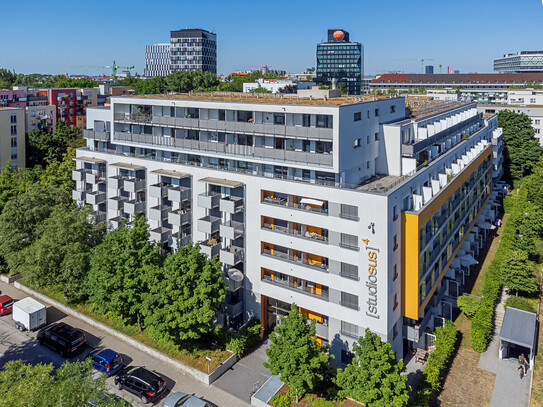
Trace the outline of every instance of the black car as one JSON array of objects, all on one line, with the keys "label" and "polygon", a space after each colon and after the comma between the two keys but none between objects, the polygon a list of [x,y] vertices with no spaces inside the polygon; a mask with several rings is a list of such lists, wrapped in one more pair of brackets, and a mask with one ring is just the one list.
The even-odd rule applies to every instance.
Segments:
[{"label": "black car", "polygon": [[120,390],[125,389],[140,397],[143,404],[145,404],[158,398],[163,394],[166,388],[166,381],[157,373],[143,367],[132,366],[121,370],[115,377],[115,383]]},{"label": "black car", "polygon": [[64,323],[56,323],[40,330],[37,335],[37,339],[41,345],[44,345],[59,353],[63,357],[68,357],[75,354],[83,348],[87,340],[83,332]]}]

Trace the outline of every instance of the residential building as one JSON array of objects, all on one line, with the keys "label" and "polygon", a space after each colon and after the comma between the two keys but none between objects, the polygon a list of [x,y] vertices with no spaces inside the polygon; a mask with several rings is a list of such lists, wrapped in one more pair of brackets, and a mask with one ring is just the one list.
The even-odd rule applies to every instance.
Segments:
[{"label": "residential building", "polygon": [[506,54],[494,60],[494,71],[498,71],[504,73],[529,73],[538,72],[543,73],[543,51],[519,51],[521,52]]},{"label": "residential building", "polygon": [[73,88],[61,89],[57,88],[55,89],[42,89],[39,91],[41,96],[46,96],[48,99],[48,104],[56,106],[56,113],[57,121],[63,121],[67,122],[73,127],[77,126],[77,89]]},{"label": "residential building", "polygon": [[364,75],[364,56],[362,44],[357,42],[351,42],[349,36],[349,32],[341,29],[329,29],[328,34],[327,41],[317,45],[317,50],[316,54],[317,62],[316,83],[335,84],[341,87],[340,83],[344,83],[349,94],[354,95],[358,95],[361,93],[362,79]]},{"label": "residential building", "polygon": [[13,168],[25,168],[25,108],[0,107],[0,169],[9,163]]},{"label": "residential building", "polygon": [[511,111],[515,113],[524,114],[530,118],[535,135],[535,137],[539,142],[542,147],[543,145],[543,106],[524,106],[508,104],[478,104],[477,108],[480,113],[487,114],[496,114],[500,111],[505,110]]},{"label": "residential building", "polygon": [[143,75],[146,77],[154,77],[158,76],[165,77],[170,73],[170,65],[171,61],[170,54],[170,43],[162,44],[145,45],[145,66]]},{"label": "residential building", "polygon": [[427,89],[436,88],[450,88],[457,87],[467,89],[506,89],[512,86],[524,86],[534,83],[539,84],[543,84],[543,72],[539,73],[499,73],[445,74],[388,74],[378,75],[370,84],[370,89],[380,89],[385,90],[392,87],[398,90],[411,89],[423,87]]},{"label": "residential building", "polygon": [[56,127],[56,107],[52,105],[31,105],[25,108],[26,126],[26,132],[29,132],[33,130],[44,130],[48,131],[52,133]]},{"label": "residential building", "polygon": [[432,329],[452,317],[452,307],[495,213],[492,180],[501,177],[501,134],[495,115],[485,118],[477,112],[475,103],[438,104],[435,110],[406,119],[405,97],[384,99],[335,97],[330,89],[326,98],[275,95],[195,94],[111,97],[111,106],[87,109],[86,147],[77,150],[74,198],[78,205],[91,205],[99,221],[107,221],[110,229],[142,212],[149,219],[151,239],[172,252],[191,242],[199,242],[202,253],[221,260],[228,293],[217,316],[218,322],[234,329],[255,315],[267,330],[276,325],[294,302],[315,323],[318,342],[329,343],[337,364],[349,363],[352,343],[368,328],[390,343],[399,358],[412,347],[423,347],[430,342]]},{"label": "residential building", "polygon": [[192,71],[199,70],[208,72],[217,73],[217,34],[201,29],[183,29],[176,31],[171,31],[170,40],[170,72],[181,71]]},{"label": "residential building", "polygon": [[12,90],[0,89],[0,107],[17,107],[22,108],[26,107],[27,103],[26,98],[27,94],[25,89]]}]

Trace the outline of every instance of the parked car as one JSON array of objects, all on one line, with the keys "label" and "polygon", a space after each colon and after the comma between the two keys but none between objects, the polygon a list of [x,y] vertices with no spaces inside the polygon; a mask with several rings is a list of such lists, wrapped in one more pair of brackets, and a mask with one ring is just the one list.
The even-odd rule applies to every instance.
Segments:
[{"label": "parked car", "polygon": [[211,407],[211,405],[203,400],[193,395],[189,395],[181,392],[171,393],[164,401],[163,407]]},{"label": "parked car", "polygon": [[109,376],[114,374],[124,367],[121,355],[110,349],[99,349],[92,352],[88,355],[91,359],[94,368],[99,371],[105,373]]},{"label": "parked car", "polygon": [[56,323],[42,329],[38,332],[37,339],[41,345],[46,346],[58,352],[63,357],[67,357],[73,355],[82,349],[87,340],[83,332],[64,323]]},{"label": "parked car", "polygon": [[128,367],[118,372],[114,381],[119,390],[125,389],[130,392],[140,397],[143,404],[146,404],[159,398],[164,392],[166,388],[166,381],[159,374],[144,367],[132,366],[133,367]]},{"label": "parked car", "polygon": [[0,315],[4,315],[11,314],[13,309],[14,300],[10,297],[6,295],[2,295],[1,297],[0,295]]}]

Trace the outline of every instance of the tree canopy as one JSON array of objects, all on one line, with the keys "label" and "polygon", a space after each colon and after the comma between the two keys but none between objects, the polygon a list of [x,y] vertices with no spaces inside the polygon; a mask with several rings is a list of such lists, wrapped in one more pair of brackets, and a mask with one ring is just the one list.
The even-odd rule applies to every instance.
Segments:
[{"label": "tree canopy", "polygon": [[76,127],[71,127],[67,122],[59,121],[55,131],[52,135],[48,131],[41,129],[37,129],[33,130],[28,133],[28,164],[31,165],[39,164],[44,165],[47,163],[55,160],[60,162],[68,151],[69,148],[75,148],[85,146],[85,141],[82,136],[82,130]]},{"label": "tree canopy", "polygon": [[531,294],[538,292],[539,288],[534,272],[535,272],[535,264],[529,260],[527,252],[523,251],[514,250],[509,253],[509,256],[506,261],[506,265],[502,271],[502,276],[503,284],[513,291]]},{"label": "tree canopy", "polygon": [[352,345],[355,356],[349,365],[344,370],[338,369],[336,384],[341,388],[338,395],[352,398],[362,403],[368,407],[386,407],[390,406],[399,407],[407,405],[409,398],[408,392],[410,388],[407,383],[407,375],[400,375],[406,370],[402,360],[396,359],[390,344],[386,342],[382,342],[379,336],[366,329],[365,335]]},{"label": "tree canopy", "polygon": [[318,383],[324,379],[323,372],[330,358],[320,346],[315,338],[316,334],[315,321],[308,322],[307,317],[300,313],[296,305],[292,304],[288,316],[282,318],[281,324],[276,326],[270,335],[271,345],[266,351],[269,360],[263,365],[270,369],[272,374],[279,374],[282,381],[286,383],[296,394],[296,401],[308,391],[313,390]]}]

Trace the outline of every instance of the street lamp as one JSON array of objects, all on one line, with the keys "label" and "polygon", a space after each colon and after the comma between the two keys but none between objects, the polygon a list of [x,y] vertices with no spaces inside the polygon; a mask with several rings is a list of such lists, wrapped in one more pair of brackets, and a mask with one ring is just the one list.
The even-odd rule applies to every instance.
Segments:
[{"label": "street lamp", "polygon": [[208,370],[208,376],[210,373],[210,362],[212,359],[210,357],[206,356],[205,359],[207,360]]}]

